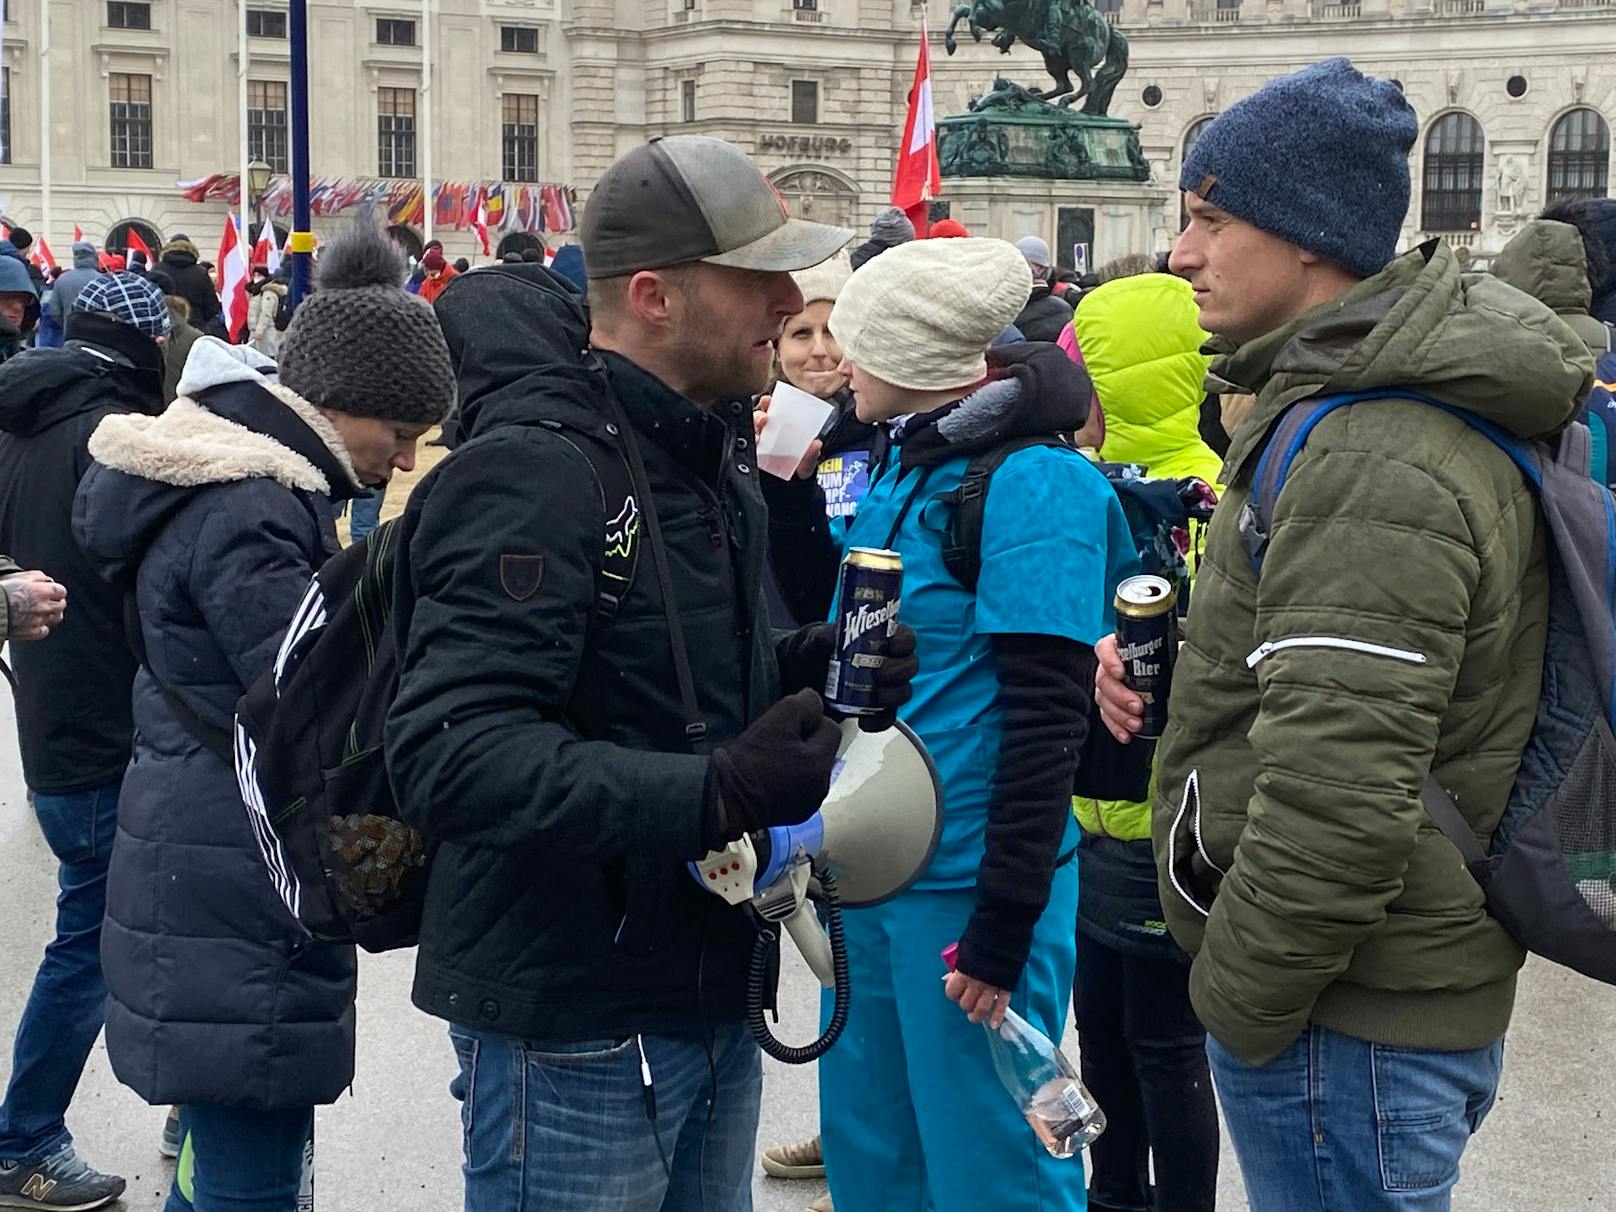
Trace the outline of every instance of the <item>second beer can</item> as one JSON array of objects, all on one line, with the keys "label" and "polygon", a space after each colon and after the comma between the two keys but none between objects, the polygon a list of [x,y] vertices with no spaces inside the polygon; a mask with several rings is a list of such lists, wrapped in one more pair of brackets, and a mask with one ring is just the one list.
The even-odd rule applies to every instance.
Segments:
[{"label": "second beer can", "polygon": [[1118,654],[1123,663],[1125,683],[1144,701],[1144,717],[1138,736],[1148,739],[1160,738],[1165,730],[1173,665],[1177,648],[1176,589],[1167,579],[1152,575],[1138,575],[1124,580],[1118,587],[1114,604],[1117,621]]},{"label": "second beer can", "polygon": [[898,620],[903,578],[903,559],[897,551],[853,547],[841,567],[835,650],[828,669],[825,700],[832,710],[847,717],[878,714],[876,678],[887,654],[889,640]]}]

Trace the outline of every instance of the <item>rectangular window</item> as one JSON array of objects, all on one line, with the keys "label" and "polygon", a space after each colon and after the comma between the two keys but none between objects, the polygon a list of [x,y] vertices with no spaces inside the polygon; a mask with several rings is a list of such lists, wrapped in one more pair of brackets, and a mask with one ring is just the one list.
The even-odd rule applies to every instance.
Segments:
[{"label": "rectangular window", "polygon": [[413,88],[378,88],[378,135],[379,139],[378,174],[383,177],[412,178],[416,176],[415,133],[416,93]]},{"label": "rectangular window", "polygon": [[686,123],[696,121],[696,82],[692,80],[682,80],[680,84],[681,110],[681,121]]},{"label": "rectangular window", "polygon": [[269,39],[286,39],[288,35],[287,30],[287,14],[279,11],[256,9],[249,9],[247,13],[248,36]]},{"label": "rectangular window", "polygon": [[694,11],[697,6],[697,0],[683,0],[683,11]]},{"label": "rectangular window", "polygon": [[819,87],[816,81],[795,80],[791,81],[791,124],[816,124],[819,119]]},{"label": "rectangular window", "polygon": [[376,42],[381,45],[404,46],[416,46],[416,23],[412,20],[378,18],[376,24]]},{"label": "rectangular window", "polygon": [[107,0],[107,26],[118,29],[151,30],[151,11],[149,3],[132,0]]},{"label": "rectangular window", "polygon": [[0,72],[0,164],[9,164],[13,162],[12,147],[11,118],[9,101],[10,87],[10,68],[2,68]]},{"label": "rectangular window", "polygon": [[276,174],[289,172],[288,131],[288,86],[286,82],[248,80],[248,158],[266,162]]},{"label": "rectangular window", "polygon": [[513,182],[534,182],[538,180],[538,99],[537,95],[505,94],[503,98],[503,143],[502,170],[503,180]]},{"label": "rectangular window", "polygon": [[818,0],[793,0],[793,8],[798,11],[818,11]]},{"label": "rectangular window", "polygon": [[538,36],[539,32],[537,27],[501,26],[501,51],[510,53],[539,54]]},{"label": "rectangular window", "polygon": [[143,74],[111,73],[109,78],[111,167],[146,169],[153,167],[152,76]]}]

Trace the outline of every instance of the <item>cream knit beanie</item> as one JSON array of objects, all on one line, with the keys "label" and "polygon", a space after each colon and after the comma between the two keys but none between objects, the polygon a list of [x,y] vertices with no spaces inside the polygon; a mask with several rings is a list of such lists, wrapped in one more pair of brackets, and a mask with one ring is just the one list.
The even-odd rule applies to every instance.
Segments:
[{"label": "cream knit beanie", "polygon": [[974,384],[986,376],[985,350],[1015,319],[1028,302],[1030,286],[1025,258],[1012,244],[998,239],[967,238],[915,241],[886,252],[853,274],[838,299],[828,323],[846,358],[867,373],[892,385],[913,390],[938,391]]},{"label": "cream knit beanie", "polygon": [[817,301],[836,301],[852,273],[847,253],[843,250],[819,265],[792,275],[803,295],[805,307]]}]

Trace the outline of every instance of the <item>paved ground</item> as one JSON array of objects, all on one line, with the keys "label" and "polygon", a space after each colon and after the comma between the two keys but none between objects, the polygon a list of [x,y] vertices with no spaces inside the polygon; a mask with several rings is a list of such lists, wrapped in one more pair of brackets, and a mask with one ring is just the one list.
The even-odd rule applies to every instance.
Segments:
[{"label": "paved ground", "polygon": [[[1498,1106],[1473,1147],[1454,1203],[1458,1212],[1561,1212],[1616,1209],[1616,992],[1546,965],[1532,965],[1525,976]],[[413,955],[404,953],[362,959],[358,1071],[352,1096],[319,1113],[317,1191],[324,1211],[448,1212],[458,1207],[459,1121],[446,1087],[455,1067],[441,1024],[415,1011],[407,1001]],[[40,953],[51,932],[54,866],[24,801],[9,695],[0,694],[0,938],[0,1040],[7,1039],[19,1015]],[[172,1171],[155,1150],[164,1112],[147,1107],[113,1080],[103,1048],[98,1045],[68,1122],[91,1164],[128,1176],[127,1212],[158,1212]],[[817,1104],[814,1071],[767,1063],[762,1143],[801,1138],[816,1130]],[[812,978],[794,961],[785,973],[783,1038],[799,1042],[812,1036],[816,999]],[[755,1187],[759,1212],[799,1212],[821,1189],[811,1184],[774,1182],[759,1176]],[[1238,1212],[1246,1208],[1232,1159],[1225,1150],[1218,1208]],[[9,1050],[0,1043],[0,1079],[10,1072]],[[388,514],[400,507],[404,493],[389,493]]]}]

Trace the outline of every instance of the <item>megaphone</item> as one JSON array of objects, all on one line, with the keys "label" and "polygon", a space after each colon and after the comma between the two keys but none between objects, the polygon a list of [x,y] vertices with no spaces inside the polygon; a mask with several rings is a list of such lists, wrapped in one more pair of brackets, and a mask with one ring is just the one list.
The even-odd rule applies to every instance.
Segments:
[{"label": "megaphone", "polygon": [[[851,718],[841,725],[842,737],[828,795],[815,815],[799,825],[773,828],[746,836],[690,866],[700,884],[736,905],[748,904],[764,923],[753,963],[753,1031],[763,1049],[779,1059],[801,1064],[828,1049],[845,1021],[848,994],[845,955],[840,955],[840,908],[880,905],[911,887],[929,866],[941,836],[943,820],[942,784],[929,752],[910,727],[901,721],[881,732],[865,733]],[[769,1035],[761,1013],[762,958],[775,941],[772,924],[783,924],[822,984],[836,990],[836,1010],[825,1034],[810,1048],[787,1048]],[[822,927],[810,897],[825,906],[826,926]]]}]

